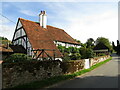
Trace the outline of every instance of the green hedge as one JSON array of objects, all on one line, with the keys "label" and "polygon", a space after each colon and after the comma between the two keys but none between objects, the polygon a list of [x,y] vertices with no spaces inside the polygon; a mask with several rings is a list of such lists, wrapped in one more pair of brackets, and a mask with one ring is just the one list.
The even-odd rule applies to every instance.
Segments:
[{"label": "green hedge", "polygon": [[9,57],[4,60],[4,62],[8,63],[17,62],[29,61],[32,60],[32,57],[27,56],[26,54],[20,53],[15,53],[9,56]]}]

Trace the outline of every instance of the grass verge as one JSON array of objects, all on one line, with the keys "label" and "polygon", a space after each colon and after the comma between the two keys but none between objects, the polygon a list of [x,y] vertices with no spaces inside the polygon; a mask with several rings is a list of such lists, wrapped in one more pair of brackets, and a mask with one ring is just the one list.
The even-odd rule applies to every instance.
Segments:
[{"label": "grass verge", "polygon": [[26,84],[17,86],[13,88],[37,88],[35,89],[39,88],[43,88],[47,86],[52,85],[61,81],[74,78],[75,77],[90,71],[94,69],[107,62],[111,60],[112,58],[111,56],[110,58],[106,60],[92,66],[88,69],[85,69],[78,72],[72,73],[74,74],[65,75],[57,76],[46,79],[40,81],[36,81],[31,83]]}]

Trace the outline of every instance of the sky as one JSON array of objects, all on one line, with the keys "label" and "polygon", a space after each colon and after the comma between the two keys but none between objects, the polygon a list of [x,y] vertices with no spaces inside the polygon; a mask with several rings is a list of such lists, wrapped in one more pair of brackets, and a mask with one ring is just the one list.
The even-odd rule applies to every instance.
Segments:
[{"label": "sky", "polygon": [[92,38],[95,40],[99,37],[104,37],[109,39],[110,41],[110,42],[118,40],[118,2],[87,2],[89,1],[83,2],[73,2],[75,1],[67,2],[37,2],[39,1],[33,2],[9,2],[5,1],[7,2],[0,2],[0,7],[1,5],[0,12],[0,27],[2,27],[2,29],[0,29],[0,36],[2,36],[6,37],[10,40],[12,40],[18,18],[22,18],[33,21],[37,22],[39,21],[39,17],[38,16],[41,10],[45,10],[47,14],[47,25],[50,25],[59,28],[63,29],[70,35],[74,38],[81,41],[83,43],[85,43],[86,42],[88,38]]}]

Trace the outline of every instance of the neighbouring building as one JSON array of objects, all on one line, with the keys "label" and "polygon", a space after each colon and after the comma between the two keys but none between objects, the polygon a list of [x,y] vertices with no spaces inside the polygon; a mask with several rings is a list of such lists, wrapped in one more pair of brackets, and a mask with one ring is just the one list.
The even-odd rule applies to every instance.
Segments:
[{"label": "neighbouring building", "polygon": [[[67,47],[72,46],[76,47],[80,45],[78,42],[77,42],[68,34],[62,29],[58,28],[48,25],[47,24],[47,16],[45,11],[41,11],[41,13],[39,15],[39,22],[36,22],[28,20],[21,18],[19,18],[17,23],[16,27],[12,41],[12,43],[11,48],[16,52],[26,53],[27,55],[34,56],[39,57],[37,58],[44,57],[48,57],[46,56],[50,57],[61,58],[62,56],[62,54],[57,47],[60,44]],[[44,55],[43,53],[44,51]]]},{"label": "neighbouring building", "polygon": [[102,43],[98,43],[93,49],[97,56],[98,55],[102,53],[108,55],[109,53],[109,48],[105,45]]},{"label": "neighbouring building", "polygon": [[1,55],[0,60],[3,60],[7,58],[8,56],[9,58],[9,55],[13,54],[13,50],[7,45],[4,44],[0,44],[0,57]]}]

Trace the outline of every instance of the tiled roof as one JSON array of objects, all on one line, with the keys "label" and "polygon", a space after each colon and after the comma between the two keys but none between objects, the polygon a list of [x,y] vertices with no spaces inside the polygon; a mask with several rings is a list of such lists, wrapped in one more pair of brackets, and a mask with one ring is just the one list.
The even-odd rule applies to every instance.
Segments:
[{"label": "tiled roof", "polygon": [[[78,43],[69,35],[63,30],[52,26],[47,25],[47,28],[42,28],[39,24],[39,23],[24,19],[20,18],[19,19],[21,22],[25,31],[27,34],[28,39],[29,39],[31,44],[34,49],[55,49],[56,51],[56,53],[60,58],[61,54],[60,52],[54,43],[53,41],[60,41],[68,43],[76,44],[80,44]],[[53,52],[50,53],[50,51],[47,52],[51,55],[53,55]]]},{"label": "tiled roof", "polygon": [[94,50],[98,50],[109,49],[107,46],[102,43],[98,43],[93,49]]},{"label": "tiled roof", "polygon": [[80,44],[77,42],[69,35],[63,30],[52,26],[47,25],[48,34],[49,32],[51,34],[51,38],[52,36],[54,40],[63,42],[75,44]]},{"label": "tiled roof", "polygon": [[[56,57],[61,57],[62,55],[56,46],[53,42],[53,40],[50,35],[47,31],[47,29],[42,28],[38,23],[23,19],[20,18],[19,20],[20,20],[26,33],[29,40],[31,44],[34,49],[54,49],[56,53]],[[47,51],[50,56],[53,56],[53,52]]]}]

